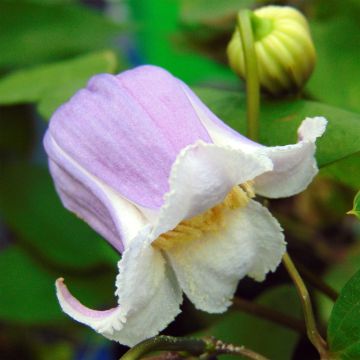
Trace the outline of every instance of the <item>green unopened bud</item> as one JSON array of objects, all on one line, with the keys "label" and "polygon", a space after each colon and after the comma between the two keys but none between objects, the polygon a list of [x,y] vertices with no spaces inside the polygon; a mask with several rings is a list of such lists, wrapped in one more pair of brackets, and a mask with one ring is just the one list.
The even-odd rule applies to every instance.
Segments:
[{"label": "green unopened bud", "polygon": [[[259,78],[261,86],[272,94],[277,95],[302,88],[311,74],[315,65],[316,55],[309,28],[307,21],[301,13],[292,7],[271,6],[267,6],[258,9],[251,13],[251,22],[257,59]],[[227,51],[230,67],[242,78],[246,78],[243,48],[238,28],[236,29],[228,46]]]}]

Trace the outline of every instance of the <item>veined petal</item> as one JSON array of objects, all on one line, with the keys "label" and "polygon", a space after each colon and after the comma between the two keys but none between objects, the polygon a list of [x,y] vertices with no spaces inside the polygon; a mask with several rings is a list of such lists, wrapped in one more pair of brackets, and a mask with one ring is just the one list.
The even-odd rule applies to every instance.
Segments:
[{"label": "veined petal", "polygon": [[87,171],[77,163],[62,150],[48,131],[44,140],[45,147],[50,159],[49,164],[50,170],[55,182],[56,189],[65,207],[72,211],[82,218],[99,233],[107,239],[112,246],[120,252],[124,250],[132,239],[145,225],[147,221],[139,210],[132,204],[115,191]]},{"label": "veined petal", "polygon": [[298,130],[299,143],[292,145],[272,147],[265,148],[265,152],[274,163],[274,170],[270,172],[261,175],[255,179],[255,191],[259,194],[271,198],[276,198],[292,196],[306,189],[314,177],[318,172],[318,168],[316,163],[315,154],[316,147],[315,142],[318,137],[322,136],[326,128],[327,120],[322,117],[317,117],[313,118],[308,118],[304,120]]},{"label": "veined petal", "polygon": [[237,132],[227,125],[214,114],[198,97],[186,84],[182,83],[183,88],[198,116],[208,132],[213,142],[218,145],[231,147],[245,151],[247,150],[252,151],[263,148],[264,146],[253,141]]},{"label": "veined petal", "polygon": [[197,115],[182,88],[180,81],[163,69],[153,66],[143,66],[122,73],[116,76],[105,74],[95,76],[90,81],[86,89],[81,90],[67,103],[58,109],[52,117],[48,131],[60,147],[83,168],[130,201],[143,207],[159,209],[163,202],[163,196],[168,190],[168,179],[172,165],[181,149],[200,139],[206,142],[211,142],[209,135]]},{"label": "veined petal", "polygon": [[160,211],[157,224],[154,228],[152,238],[156,238],[161,234],[166,232],[176,227],[182,220],[190,218],[208,209],[221,202],[233,187],[253,179],[263,173],[272,169],[272,162],[266,157],[259,153],[249,154],[238,149],[236,150],[228,147],[205,143],[200,141],[182,150],[172,168],[169,181],[170,187],[170,191],[164,196],[164,204]]},{"label": "veined petal", "polygon": [[245,208],[228,209],[224,216],[224,228],[216,232],[209,232],[202,237],[189,242],[179,243],[165,252],[174,269],[182,289],[197,308],[209,312],[216,313],[225,311],[230,304],[239,280],[248,274],[258,280],[263,280],[268,271],[274,271],[280,262],[285,250],[285,243],[281,228],[277,221],[273,218],[266,208],[251,200]]},{"label": "veined petal", "polygon": [[83,305],[70,294],[60,279],[57,283],[57,295],[63,311],[78,321],[87,325],[106,337],[126,345],[132,346],[141,341],[157,334],[171,322],[180,311],[179,306],[182,300],[182,294],[172,270],[165,262],[161,252],[148,245],[144,239],[138,238],[127,248],[119,262],[119,268],[120,272],[117,279],[117,291],[119,307],[105,311],[98,311],[89,309]]}]

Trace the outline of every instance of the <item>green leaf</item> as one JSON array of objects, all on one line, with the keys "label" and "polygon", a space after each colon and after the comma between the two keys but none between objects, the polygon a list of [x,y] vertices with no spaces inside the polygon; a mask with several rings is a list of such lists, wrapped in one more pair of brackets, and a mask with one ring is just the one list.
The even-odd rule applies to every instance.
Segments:
[{"label": "green leaf", "polygon": [[[358,99],[360,98],[360,69],[359,65],[360,51],[360,24],[357,18],[336,16],[326,21],[315,21],[311,23],[311,28],[318,55],[317,63],[314,74],[311,78],[307,87],[315,98],[326,103],[354,111],[360,111],[360,103]],[[347,7],[347,5],[341,7]]]},{"label": "green leaf", "polygon": [[343,288],[337,301],[334,306],[330,319],[328,327],[328,340],[330,349],[338,359],[356,359],[360,358],[360,272],[357,272]]},{"label": "green leaf", "polygon": [[[23,250],[17,246],[11,246],[0,251],[0,282],[1,286],[0,297],[0,316],[1,320],[39,325],[43,323],[54,322],[58,325],[59,320],[66,320],[67,317],[61,310],[55,295],[55,279],[64,274],[53,273],[49,272],[45,267],[34,260]],[[66,277],[67,283],[74,292],[85,304],[96,307],[106,304],[110,307],[114,301],[112,294],[114,285],[115,274],[94,274],[88,278],[80,279],[76,277]],[[70,318],[67,323],[71,324]]]},{"label": "green leaf", "polygon": [[359,188],[360,184],[360,165],[359,167],[360,151],[352,155],[345,158],[340,161],[334,163],[321,169],[320,174],[327,177],[331,177],[331,178],[349,186],[356,190]]},{"label": "green leaf", "polygon": [[[341,262],[332,265],[331,269],[325,274],[324,279],[325,283],[329,284],[333,289],[340,293],[341,289],[345,286],[346,282],[355,274],[360,267],[360,258],[358,250],[356,246],[354,249],[347,254],[345,258],[342,258]],[[333,306],[333,301],[328,298],[321,293],[317,293],[316,298],[318,305],[319,314],[324,323],[328,323]]]},{"label": "green leaf", "polygon": [[53,64],[43,65],[30,69],[17,71],[5,77],[0,80],[0,104],[7,105],[19,103],[30,103],[34,102],[38,103],[38,108],[41,115],[46,119],[50,117],[53,111],[75,93],[75,91],[86,85],[90,77],[99,73],[110,72],[114,72],[116,67],[116,57],[111,51],[92,54]]},{"label": "green leaf", "polygon": [[51,179],[47,170],[39,167],[19,164],[3,167],[0,176],[0,215],[4,221],[26,245],[38,253],[40,257],[65,270],[69,268],[83,268],[109,262],[113,267],[120,256],[99,236],[82,221],[68,211],[62,206],[56,193]]},{"label": "green leaf", "polygon": [[354,199],[353,208],[353,209],[348,212],[348,214],[352,214],[359,218],[360,220],[360,192],[359,190]]},{"label": "green leaf", "polygon": [[[238,345],[243,345],[272,359],[281,360],[286,360],[290,359],[299,337],[297,333],[281,326],[260,318],[237,311],[232,311],[224,316],[216,325],[207,331],[208,335],[214,336],[223,341]],[[289,286],[280,286],[264,292],[255,302],[294,317],[299,317],[301,309],[295,290]],[[237,357],[227,356],[222,359],[235,359]]]},{"label": "green leaf", "polygon": [[[329,122],[325,133],[317,142],[317,150],[316,155],[319,167],[324,167],[335,163],[354,155],[351,164],[354,173],[345,172],[337,174],[340,180],[351,178],[355,186],[360,187],[360,177],[355,177],[360,170],[360,163],[356,155],[360,150],[360,115],[317,102],[301,100],[291,101],[266,101],[262,104],[260,127],[260,142],[265,145],[271,146],[288,144],[297,142],[297,129],[304,118],[316,116],[324,116]],[[215,90],[208,88],[196,88],[195,90],[202,100],[209,106],[212,111],[233,128],[241,133],[246,134],[246,99],[244,94],[235,92]]]},{"label": "green leaf", "polygon": [[12,68],[56,60],[94,50],[108,48],[111,44],[110,39],[119,33],[121,29],[119,25],[114,23],[98,12],[77,4],[68,4],[60,1],[43,3],[38,2],[1,0],[0,5],[0,43],[1,47],[0,68]]}]

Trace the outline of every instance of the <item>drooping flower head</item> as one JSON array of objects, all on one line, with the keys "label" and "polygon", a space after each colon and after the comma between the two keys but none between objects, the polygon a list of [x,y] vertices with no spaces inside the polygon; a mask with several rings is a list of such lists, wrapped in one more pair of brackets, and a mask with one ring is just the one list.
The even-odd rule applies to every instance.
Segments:
[{"label": "drooping flower head", "polygon": [[178,314],[183,291],[197,308],[209,312],[224,312],[230,304],[239,280],[247,275],[257,280],[263,280],[267,272],[275,270],[285,250],[285,243],[281,227],[268,210],[252,199],[256,193],[269,197],[289,196],[304,190],[318,170],[314,159],[315,139],[323,133],[326,123],[324,118],[305,119],[298,131],[299,142],[293,145],[269,148],[250,141],[227,126],[213,114],[185,84],[163,69],[153,66],[142,66],[116,76],[104,74],[93,77],[86,88],[79,91],[72,99],[57,110],[52,118],[44,141],[55,186],[64,206],[85,220],[111,244],[122,256],[118,264],[119,272],[116,281],[117,307],[106,311],[91,310],[83,305],[71,295],[61,279],[57,280],[57,294],[62,309],[73,318],[91,327],[108,338],[128,345],[132,345],[161,331]]}]

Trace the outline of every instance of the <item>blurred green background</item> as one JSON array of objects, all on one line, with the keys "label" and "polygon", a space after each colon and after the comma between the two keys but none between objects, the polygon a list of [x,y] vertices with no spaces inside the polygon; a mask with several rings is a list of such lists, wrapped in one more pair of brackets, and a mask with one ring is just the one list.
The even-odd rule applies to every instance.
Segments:
[{"label": "blurred green background", "polygon": [[[360,188],[360,66],[360,1],[348,0],[341,2],[333,0],[295,1],[207,0],[0,0],[0,359],[100,359],[117,359],[125,351],[124,347],[108,341],[62,314],[56,299],[53,281],[60,276],[64,277],[74,294],[90,307],[105,308],[115,304],[114,283],[119,255],[85,224],[63,208],[55,191],[47,169],[47,161],[42,145],[42,138],[52,112],[85,84],[92,75],[103,72],[115,73],[141,64],[150,63],[162,66],[195,88],[208,106],[231,125],[243,131],[244,124],[237,124],[245,115],[244,84],[228,69],[224,50],[234,28],[236,12],[243,7],[254,7],[270,3],[294,5],[308,15],[318,55],[316,70],[304,92],[295,99],[272,99],[265,95],[262,116],[264,124],[261,140],[268,145],[280,144],[295,140],[295,130],[300,120],[309,115],[325,115],[334,120],[329,137],[320,143],[319,164],[323,167],[320,175],[306,192],[290,199],[271,202],[271,210],[285,228],[290,251],[297,261],[339,290],[354,272],[360,268],[359,225],[354,218],[344,215],[351,207],[355,190]],[[164,333],[178,335],[197,333],[214,335],[224,340],[247,345],[274,359],[312,359],[317,357],[303,335],[243,313],[230,312],[223,318],[198,312],[185,300],[182,313]],[[238,288],[238,295],[299,317],[301,309],[284,270],[281,268],[261,285],[245,279]],[[312,290],[315,295],[319,319],[326,325],[332,304]],[[295,120],[286,130],[277,120],[291,115]],[[345,139],[334,146],[335,133]],[[278,135],[274,137],[266,135],[275,133],[281,128]]]}]

